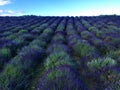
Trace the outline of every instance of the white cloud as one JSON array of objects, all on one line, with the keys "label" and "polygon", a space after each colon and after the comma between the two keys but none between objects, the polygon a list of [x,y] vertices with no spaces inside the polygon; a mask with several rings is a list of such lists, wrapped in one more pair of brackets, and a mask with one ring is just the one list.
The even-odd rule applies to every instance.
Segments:
[{"label": "white cloud", "polygon": [[95,10],[87,11],[87,10],[80,13],[80,15],[84,16],[87,15],[85,16],[90,16],[103,15],[109,15],[118,14],[119,15],[120,14],[120,10],[118,9],[105,9],[103,10]]},{"label": "white cloud", "polygon": [[94,9],[90,9],[81,11],[78,10],[77,12],[77,10],[73,12],[71,11],[70,13],[69,11],[67,15],[70,16],[91,16],[104,15],[112,15],[117,14],[115,15],[120,15],[120,9],[118,8],[109,8],[111,9],[106,8],[104,9],[96,9],[98,10]]},{"label": "white cloud", "polygon": [[5,5],[11,3],[11,1],[9,0],[0,0],[0,6]]},{"label": "white cloud", "polygon": [[18,11],[8,10],[0,10],[0,16],[19,16],[24,14],[26,12],[22,11]]}]

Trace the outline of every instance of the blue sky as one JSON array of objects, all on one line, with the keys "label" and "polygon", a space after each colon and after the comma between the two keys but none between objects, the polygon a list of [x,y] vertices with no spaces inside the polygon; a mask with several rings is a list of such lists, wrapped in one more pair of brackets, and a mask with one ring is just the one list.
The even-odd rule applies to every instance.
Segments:
[{"label": "blue sky", "polygon": [[120,15],[120,0],[0,0],[0,16],[11,16],[28,15],[33,15],[50,16],[87,16],[100,15],[104,15],[115,14]]}]

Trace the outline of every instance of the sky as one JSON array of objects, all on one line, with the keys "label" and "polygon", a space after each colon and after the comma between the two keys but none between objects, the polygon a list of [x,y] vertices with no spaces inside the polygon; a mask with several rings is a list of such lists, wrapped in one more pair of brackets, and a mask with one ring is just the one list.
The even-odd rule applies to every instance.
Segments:
[{"label": "sky", "polygon": [[0,0],[0,16],[13,16],[30,15],[47,16],[88,16],[105,15],[114,15],[112,14],[120,15],[120,0]]}]

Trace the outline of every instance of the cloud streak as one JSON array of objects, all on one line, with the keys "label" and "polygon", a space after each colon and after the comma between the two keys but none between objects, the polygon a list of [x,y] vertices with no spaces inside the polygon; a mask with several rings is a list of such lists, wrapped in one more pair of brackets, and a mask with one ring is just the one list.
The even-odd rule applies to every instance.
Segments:
[{"label": "cloud streak", "polygon": [[7,5],[5,4],[10,4],[12,2],[9,0],[0,0],[0,6]]},{"label": "cloud streak", "polygon": [[18,11],[8,10],[0,10],[0,16],[20,16],[24,14],[26,12],[22,11]]}]

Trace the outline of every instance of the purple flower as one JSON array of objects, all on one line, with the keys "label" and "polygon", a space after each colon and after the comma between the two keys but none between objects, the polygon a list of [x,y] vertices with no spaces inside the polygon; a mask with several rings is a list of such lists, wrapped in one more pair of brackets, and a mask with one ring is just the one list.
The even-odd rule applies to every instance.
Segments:
[{"label": "purple flower", "polygon": [[71,67],[72,66],[64,65],[66,66],[61,66],[56,68],[52,70],[49,70],[43,74],[43,75],[42,79],[41,77],[38,83],[36,88],[38,89],[36,90],[88,90],[87,87],[83,81],[82,81],[78,72],[76,69]]}]

